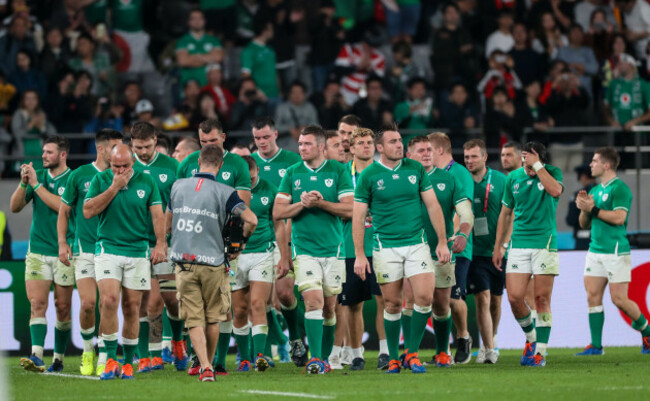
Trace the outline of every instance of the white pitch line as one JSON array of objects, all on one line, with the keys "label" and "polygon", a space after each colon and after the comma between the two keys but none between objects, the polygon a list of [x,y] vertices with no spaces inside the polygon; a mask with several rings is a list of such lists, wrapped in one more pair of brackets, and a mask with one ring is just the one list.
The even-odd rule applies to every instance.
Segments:
[{"label": "white pitch line", "polygon": [[79,379],[92,380],[100,380],[100,378],[95,376],[85,376],[68,374],[60,373],[52,373],[44,372],[43,375],[47,376],[62,377],[75,378]]},{"label": "white pitch line", "polygon": [[243,390],[239,392],[253,394],[269,395],[273,395],[295,397],[307,398],[318,399],[333,399],[336,397],[330,396],[321,395],[317,395],[306,393],[302,393],[284,392],[274,391],[252,390]]}]

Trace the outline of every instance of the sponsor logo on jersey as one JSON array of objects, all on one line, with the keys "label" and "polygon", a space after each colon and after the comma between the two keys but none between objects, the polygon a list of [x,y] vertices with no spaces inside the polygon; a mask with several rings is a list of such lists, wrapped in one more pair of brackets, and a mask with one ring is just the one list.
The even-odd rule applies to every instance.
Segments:
[{"label": "sponsor logo on jersey", "polygon": [[222,172],[222,177],[224,180],[228,180],[230,178],[231,174],[230,172]]},{"label": "sponsor logo on jersey", "polygon": [[620,99],[621,105],[625,106],[629,106],[629,105],[631,102],[631,96],[627,93],[623,93],[622,95],[621,93]]},{"label": "sponsor logo on jersey", "polygon": [[333,184],[333,179],[327,179],[325,180],[325,184],[327,187],[331,187]]},{"label": "sponsor logo on jersey", "polygon": [[378,190],[384,190],[385,188],[383,179],[381,179],[377,181]]},{"label": "sponsor logo on jersey", "polygon": [[317,177],[315,176],[311,176],[310,179],[312,181],[317,181]]},{"label": "sponsor logo on jersey", "polygon": [[294,189],[296,190],[300,190],[301,188],[301,180],[299,179],[294,181]]},{"label": "sponsor logo on jersey", "polygon": [[267,197],[261,197],[261,202],[263,205],[267,205],[269,201],[269,198]]},{"label": "sponsor logo on jersey", "polygon": [[408,177],[408,180],[412,183],[410,184],[415,184],[417,179],[415,175],[412,175]]},{"label": "sponsor logo on jersey", "polygon": [[607,200],[609,196],[609,194],[605,193],[607,194],[603,194],[602,196],[602,200],[604,201],[608,201]]},{"label": "sponsor logo on jersey", "polygon": [[59,187],[58,190],[58,195],[61,196],[62,196],[65,190],[65,188],[63,187]]},{"label": "sponsor logo on jersey", "polygon": [[49,183],[49,188],[54,188],[54,183]]},{"label": "sponsor logo on jersey", "polygon": [[532,180],[528,180],[527,183],[527,185],[532,185],[533,181]]},{"label": "sponsor logo on jersey", "polygon": [[437,187],[440,191],[444,191],[446,187],[446,184],[442,183],[438,183],[437,186]]},{"label": "sponsor logo on jersey", "polygon": [[271,167],[267,165],[268,166],[264,166],[264,171],[270,171],[271,169]]},{"label": "sponsor logo on jersey", "polygon": [[150,170],[144,170],[143,172],[146,174],[150,174]]},{"label": "sponsor logo on jersey", "polygon": [[212,44],[208,43],[204,44],[204,49],[206,52],[210,52],[212,49]]},{"label": "sponsor logo on jersey", "polygon": [[139,198],[143,199],[145,195],[145,191],[143,190],[137,190],[137,194]]},{"label": "sponsor logo on jersey", "polygon": [[160,173],[159,178],[162,183],[165,183],[166,182],[168,177],[167,174],[161,174]]},{"label": "sponsor logo on jersey", "polygon": [[392,178],[395,180],[399,179],[399,174],[394,174],[393,173]]},{"label": "sponsor logo on jersey", "polygon": [[280,169],[279,168],[278,173],[280,177],[284,177],[286,173],[286,169]]},{"label": "sponsor logo on jersey", "polygon": [[541,191],[545,190],[544,189],[544,186],[543,185],[540,181],[537,185],[538,189]]}]

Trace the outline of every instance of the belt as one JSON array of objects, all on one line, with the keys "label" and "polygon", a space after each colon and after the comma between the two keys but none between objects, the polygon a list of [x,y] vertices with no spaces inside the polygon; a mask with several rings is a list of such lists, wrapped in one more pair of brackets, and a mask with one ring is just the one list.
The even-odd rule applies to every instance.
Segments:
[{"label": "belt", "polygon": [[[201,264],[195,263],[179,262],[175,262],[175,264],[179,267],[181,271],[192,271],[194,266],[204,266],[217,267],[221,267],[222,265],[216,266]],[[228,265],[224,263],[223,265],[225,270],[227,272],[231,271],[230,270]]]}]

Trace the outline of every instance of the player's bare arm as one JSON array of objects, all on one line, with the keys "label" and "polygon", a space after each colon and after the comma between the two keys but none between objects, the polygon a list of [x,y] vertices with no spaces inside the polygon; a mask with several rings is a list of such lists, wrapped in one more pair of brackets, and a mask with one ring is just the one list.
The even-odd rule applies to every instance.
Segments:
[{"label": "player's bare arm", "polygon": [[274,219],[273,221],[275,237],[277,242],[280,253],[280,259],[276,267],[276,278],[283,278],[289,272],[290,268],[290,254],[289,243],[287,235],[287,230],[286,225],[283,220],[279,219]]},{"label": "player's bare arm", "polygon": [[496,237],[492,260],[495,267],[500,271],[504,255],[505,255],[505,249],[502,245],[508,236],[508,232],[512,231],[513,215],[513,210],[504,205],[503,204],[501,210],[498,221]]},{"label": "player's bare arm", "polygon": [[347,196],[340,199],[339,198],[339,202],[331,202],[324,200],[321,196],[311,203],[310,206],[305,207],[316,207],[322,209],[327,212],[342,218],[346,218],[348,219],[352,217],[353,201],[353,196]]},{"label": "player's bare arm", "polygon": [[59,249],[59,261],[65,265],[70,267],[70,259],[72,256],[72,252],[66,238],[68,230],[69,219],[71,210],[71,207],[66,204],[61,202],[57,219],[57,234]]},{"label": "player's bare arm", "polygon": [[[593,209],[595,206],[593,196],[588,195],[586,196],[578,196],[576,199],[576,205],[581,211],[580,220],[582,228],[589,228],[591,222]],[[624,225],[627,217],[628,211],[621,209],[616,210],[599,210],[597,217],[598,218],[610,224],[618,226]],[[585,215],[585,219],[589,217],[589,227],[582,226],[583,214]]]},{"label": "player's bare arm", "polygon": [[474,216],[471,203],[468,199],[455,205],[455,210],[459,220],[459,225],[458,234],[453,237],[452,253],[462,253],[466,247],[468,238],[471,234],[472,228],[473,228]]},{"label": "player's bare arm", "polygon": [[361,202],[353,202],[352,225],[352,229],[353,241],[355,249],[355,258],[354,271],[364,282],[366,278],[366,274],[371,272],[369,263],[364,251],[365,231],[365,221],[368,211],[368,204]]},{"label": "player's bare arm", "polygon": [[523,152],[524,160],[524,164],[526,167],[534,169],[542,184],[546,192],[554,198],[558,198],[562,194],[564,187],[554,178],[551,175],[541,163],[539,156],[533,148],[530,152]]},{"label": "player's bare arm", "polygon": [[165,217],[162,210],[162,206],[158,204],[159,205],[153,205],[149,207],[153,223],[154,231],[156,238],[156,244],[151,254],[151,259],[153,264],[157,264],[166,260],[167,248],[165,224]]},{"label": "player's bare arm", "polygon": [[291,200],[288,194],[279,194],[274,203],[273,214],[273,219],[289,219],[294,217],[300,213],[304,208],[301,202],[291,203]]},{"label": "player's bare arm", "polygon": [[115,197],[119,191],[127,185],[132,175],[132,169],[129,169],[123,172],[114,174],[113,181],[110,187],[106,191],[91,199],[86,200],[83,207],[84,218],[89,219],[100,214],[105,210]]}]

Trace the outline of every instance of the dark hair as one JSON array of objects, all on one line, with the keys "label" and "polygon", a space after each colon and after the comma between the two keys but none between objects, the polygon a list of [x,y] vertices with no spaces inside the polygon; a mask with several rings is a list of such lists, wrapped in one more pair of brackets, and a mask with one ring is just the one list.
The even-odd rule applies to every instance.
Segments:
[{"label": "dark hair", "polygon": [[306,86],[302,81],[296,80],[291,83],[289,88],[290,90],[297,86],[299,87],[305,92],[307,91],[307,87]]},{"label": "dark hair", "polygon": [[179,141],[177,142],[179,143],[184,141],[185,145],[184,146],[188,148],[193,152],[194,152],[201,149],[201,147],[198,140],[194,137],[188,136],[184,136],[186,137],[181,137]]},{"label": "dark hair", "polygon": [[[247,162],[249,170],[253,170],[258,168],[258,167],[255,161],[251,156],[246,155],[244,156],[240,156]],[[242,148],[246,148],[246,146],[244,145],[239,145],[237,146],[242,146]]]},{"label": "dark hair", "polygon": [[260,36],[267,28],[272,22],[269,17],[265,16],[258,16],[258,17],[254,19],[253,26],[253,31],[254,37]]},{"label": "dark hair", "polygon": [[34,59],[30,51],[24,48],[20,48],[16,53],[16,59],[17,61],[17,56],[22,53],[22,54],[26,55],[29,60],[30,66],[30,67],[34,67]]},{"label": "dark hair", "polygon": [[200,152],[199,157],[201,164],[216,167],[220,166],[223,160],[223,152],[222,148],[216,145],[211,144],[203,146]]},{"label": "dark hair", "polygon": [[620,163],[620,156],[618,152],[614,147],[609,146],[607,147],[602,147],[597,149],[594,153],[600,155],[601,160],[605,163],[609,163],[612,170],[616,170]]},{"label": "dark hair", "polygon": [[171,154],[172,143],[171,138],[167,135],[162,133],[158,133],[156,146],[161,146],[165,148],[166,149],[166,153],[167,155]]},{"label": "dark hair", "polygon": [[368,85],[372,82],[379,82],[383,87],[383,79],[379,76],[378,75],[373,73],[374,74],[370,74],[366,80],[366,86],[370,86]]},{"label": "dark hair", "polygon": [[261,116],[263,117],[258,117],[253,120],[252,127],[254,129],[261,129],[268,125],[273,131],[275,128],[275,122],[272,117],[268,116]]},{"label": "dark hair", "polygon": [[445,3],[442,8],[442,13],[444,14],[447,10],[450,7],[454,8],[458,13],[460,13],[460,9],[458,5],[455,1],[449,1]]},{"label": "dark hair", "polygon": [[104,128],[97,132],[95,138],[95,142],[100,142],[107,141],[115,139],[123,140],[124,136],[123,135],[120,131],[108,128]]},{"label": "dark hair", "polygon": [[312,135],[315,137],[318,144],[324,144],[326,140],[325,131],[320,125],[308,125],[302,129],[300,135]]},{"label": "dark hair", "polygon": [[382,124],[376,132],[375,141],[376,144],[383,144],[383,137],[385,132],[390,131],[394,131],[398,132],[398,128],[397,124],[393,123],[384,123],[386,124]]},{"label": "dark hair", "polygon": [[337,125],[339,125],[342,123],[344,123],[348,125],[359,127],[361,126],[361,119],[357,116],[353,114],[349,114],[344,116],[339,120],[339,121]]},{"label": "dark hair", "polygon": [[407,145],[407,148],[410,152],[410,149],[418,143],[430,143],[430,141],[427,136],[423,135],[418,135],[410,139]]},{"label": "dark hair", "polygon": [[88,33],[84,31],[79,35],[79,36],[77,39],[78,42],[80,39],[85,39],[89,41],[94,45],[95,45],[95,42],[92,36]]},{"label": "dark hair", "polygon": [[199,125],[199,130],[204,133],[209,133],[213,130],[215,129],[221,133],[222,131],[223,133],[223,127],[221,123],[218,119],[214,118],[213,118],[202,121]]},{"label": "dark hair", "polygon": [[156,137],[157,132],[155,127],[151,124],[147,122],[140,122],[142,121],[132,124],[131,129],[131,140],[137,139],[140,140],[147,140]]},{"label": "dark hair", "polygon": [[324,134],[325,136],[326,141],[331,138],[338,137],[339,137],[338,131],[334,130],[326,130]]},{"label": "dark hair", "polygon": [[409,80],[407,84],[408,89],[410,89],[414,86],[418,84],[421,84],[425,86],[425,90],[428,82],[424,79],[420,77],[414,77]]},{"label": "dark hair", "polygon": [[507,90],[505,86],[501,85],[500,85],[495,88],[494,89],[492,93],[492,99],[497,93],[501,93],[503,94],[507,97],[509,98],[508,90]]},{"label": "dark hair", "polygon": [[400,54],[407,58],[411,58],[412,54],[412,48],[410,44],[404,40],[400,40],[393,44],[392,48],[392,52],[396,54]]},{"label": "dark hair", "polygon": [[475,147],[479,147],[480,150],[483,155],[487,154],[487,148],[485,142],[481,139],[476,138],[474,139],[468,140],[468,141],[464,143],[463,148],[465,150],[469,150]]},{"label": "dark hair", "polygon": [[53,135],[55,136],[51,136],[47,137],[44,141],[44,145],[47,144],[52,143],[56,144],[60,152],[64,152],[62,151],[69,152],[69,151],[70,146],[69,141],[66,137],[59,135]]},{"label": "dark hair", "polygon": [[518,142],[514,141],[508,141],[501,147],[504,148],[513,148],[517,153],[521,153],[522,149],[522,145]]},{"label": "dark hair", "polygon": [[548,160],[548,155],[546,147],[542,143],[535,141],[530,141],[525,144],[521,150],[532,153],[533,149],[539,156],[539,158],[542,163],[548,163],[549,159]]},{"label": "dark hair", "polygon": [[579,29],[581,33],[584,33],[584,31],[581,25],[577,23],[573,22],[570,26],[568,32],[570,32],[574,30],[575,29]]}]

